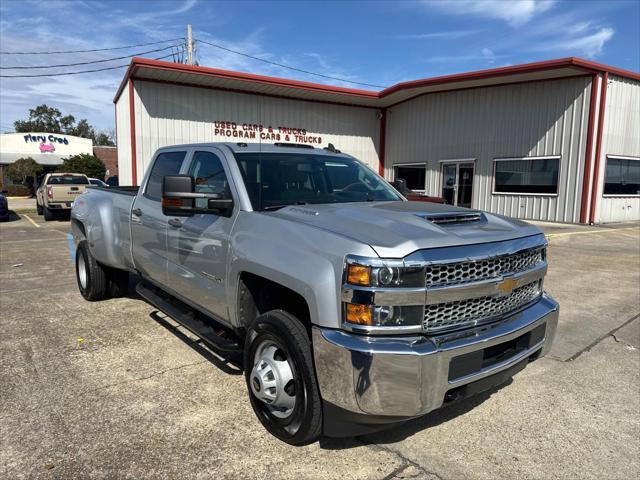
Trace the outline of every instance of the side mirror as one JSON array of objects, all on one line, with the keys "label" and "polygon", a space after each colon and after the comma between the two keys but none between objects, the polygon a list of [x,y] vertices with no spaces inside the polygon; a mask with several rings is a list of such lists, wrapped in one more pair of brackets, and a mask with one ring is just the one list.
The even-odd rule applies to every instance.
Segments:
[{"label": "side mirror", "polygon": [[[222,195],[213,193],[198,193],[194,192],[194,178],[188,175],[172,175],[163,177],[162,198],[162,208],[163,214],[167,216],[184,217],[188,217],[197,214],[215,214],[226,217],[230,216],[233,209],[233,199],[225,199]],[[198,199],[205,199],[202,202],[197,202]],[[201,203],[207,206],[198,205]]]},{"label": "side mirror", "polygon": [[392,182],[392,185],[398,192],[403,193],[407,192],[406,181],[405,179],[397,179]]}]

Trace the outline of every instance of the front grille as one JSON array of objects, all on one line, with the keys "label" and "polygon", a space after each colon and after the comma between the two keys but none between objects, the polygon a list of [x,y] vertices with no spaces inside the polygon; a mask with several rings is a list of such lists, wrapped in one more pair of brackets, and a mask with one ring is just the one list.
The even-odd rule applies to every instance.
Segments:
[{"label": "front grille", "polygon": [[426,274],[426,287],[455,285],[496,278],[509,274],[517,273],[530,269],[539,263],[544,261],[544,248],[540,247],[509,255],[479,260],[428,266]]},{"label": "front grille", "polygon": [[513,290],[508,296],[489,296],[472,299],[429,305],[425,305],[425,314],[423,328],[426,332],[431,332],[472,326],[490,321],[496,318],[516,310],[530,302],[541,294],[541,281],[538,280]]}]

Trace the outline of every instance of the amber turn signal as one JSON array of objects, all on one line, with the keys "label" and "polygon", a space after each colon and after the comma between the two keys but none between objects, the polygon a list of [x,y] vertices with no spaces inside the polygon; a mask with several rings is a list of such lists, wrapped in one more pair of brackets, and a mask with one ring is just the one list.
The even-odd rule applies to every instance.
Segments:
[{"label": "amber turn signal", "polygon": [[347,282],[350,284],[368,286],[371,284],[371,268],[367,266],[355,265],[348,265],[347,270]]},{"label": "amber turn signal", "polygon": [[362,325],[372,325],[372,307],[368,305],[362,305],[347,303],[346,306],[346,321],[350,323]]},{"label": "amber turn signal", "polygon": [[181,207],[182,205],[182,198],[163,197],[161,201],[162,206],[169,207]]}]

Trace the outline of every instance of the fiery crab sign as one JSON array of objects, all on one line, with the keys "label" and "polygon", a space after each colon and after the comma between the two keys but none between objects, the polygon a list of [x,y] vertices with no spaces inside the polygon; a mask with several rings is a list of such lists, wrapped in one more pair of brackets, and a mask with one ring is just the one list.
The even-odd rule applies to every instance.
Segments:
[{"label": "fiery crab sign", "polygon": [[62,163],[62,159],[70,156],[84,153],[93,154],[93,144],[91,139],[84,138],[63,134],[44,132],[21,132],[17,133],[0,134],[0,164],[10,164],[20,158],[32,157],[37,163],[44,165],[58,165]]},{"label": "fiery crab sign", "polygon": [[244,123],[240,123],[229,121],[214,121],[214,135],[220,136],[228,138],[256,141],[288,142],[318,145],[322,145],[322,136],[309,134],[305,128],[281,126],[274,127],[270,125]]}]

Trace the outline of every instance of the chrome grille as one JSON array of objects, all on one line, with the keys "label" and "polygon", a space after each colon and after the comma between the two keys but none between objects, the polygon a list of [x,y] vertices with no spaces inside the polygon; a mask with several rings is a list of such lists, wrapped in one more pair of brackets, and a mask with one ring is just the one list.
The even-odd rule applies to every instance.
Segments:
[{"label": "chrome grille", "polygon": [[516,273],[530,269],[544,260],[544,248],[540,247],[509,255],[473,261],[431,265],[426,268],[426,287],[455,285],[501,277],[506,274]]},{"label": "chrome grille", "polygon": [[424,331],[431,332],[472,326],[490,321],[498,317],[514,311],[532,301],[541,294],[541,281],[538,280],[513,290],[508,296],[489,296],[472,299],[429,305],[425,305],[425,314],[423,326]]}]

